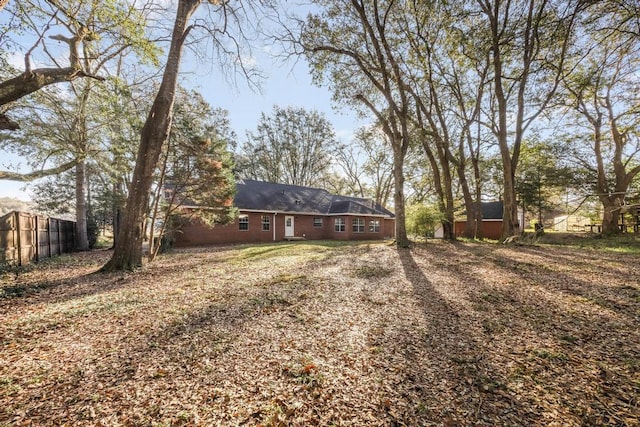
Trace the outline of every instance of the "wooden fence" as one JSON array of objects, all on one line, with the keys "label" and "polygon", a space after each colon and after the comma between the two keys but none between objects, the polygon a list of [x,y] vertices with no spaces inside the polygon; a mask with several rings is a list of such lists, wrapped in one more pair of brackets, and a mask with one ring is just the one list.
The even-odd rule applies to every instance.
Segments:
[{"label": "wooden fence", "polygon": [[75,222],[15,211],[0,217],[0,263],[11,263],[22,265],[68,252],[72,252],[75,248]]}]

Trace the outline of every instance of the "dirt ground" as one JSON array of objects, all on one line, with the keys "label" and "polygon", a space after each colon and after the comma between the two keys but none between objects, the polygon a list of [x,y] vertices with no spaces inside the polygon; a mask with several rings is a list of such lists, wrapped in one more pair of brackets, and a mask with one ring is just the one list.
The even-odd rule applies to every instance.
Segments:
[{"label": "dirt ground", "polygon": [[25,425],[167,426],[171,425],[226,426],[537,426],[640,425],[640,264],[637,255],[564,247],[432,242],[401,250],[382,242],[342,245],[327,242],[303,242],[246,247],[202,248],[173,252],[135,273],[94,274],[110,255],[107,250],[64,256],[28,271],[4,272],[0,293],[0,426]]}]

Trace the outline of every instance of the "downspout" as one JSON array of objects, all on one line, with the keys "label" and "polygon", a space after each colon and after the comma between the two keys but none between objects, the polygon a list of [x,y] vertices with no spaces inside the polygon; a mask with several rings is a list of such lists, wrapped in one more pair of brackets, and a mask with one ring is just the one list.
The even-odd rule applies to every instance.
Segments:
[{"label": "downspout", "polygon": [[274,212],[273,215],[273,240],[275,243],[276,239],[276,218],[277,212]]}]

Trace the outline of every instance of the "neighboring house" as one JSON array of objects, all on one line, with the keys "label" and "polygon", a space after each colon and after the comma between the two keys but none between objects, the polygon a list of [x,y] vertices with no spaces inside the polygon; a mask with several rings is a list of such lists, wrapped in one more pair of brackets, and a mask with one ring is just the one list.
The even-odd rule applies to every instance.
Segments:
[{"label": "neighboring house", "polygon": [[[248,243],[303,239],[314,240],[326,239],[339,240],[372,240],[395,237],[395,221],[393,213],[368,199],[334,195],[322,189],[249,180],[243,180],[237,184],[237,192],[233,203],[240,213],[232,224],[208,227],[196,218],[186,222],[176,234],[174,245],[179,247],[226,243]],[[187,205],[186,209],[198,208]]]},{"label": "neighboring house", "polygon": [[[503,201],[497,201],[495,202],[481,202],[482,218],[482,222],[479,229],[480,235],[483,238],[497,240],[501,239],[503,216]],[[464,232],[466,222],[463,220],[455,221],[454,227],[455,235],[458,237],[462,236]],[[522,228],[523,218],[520,216],[520,225]]]}]

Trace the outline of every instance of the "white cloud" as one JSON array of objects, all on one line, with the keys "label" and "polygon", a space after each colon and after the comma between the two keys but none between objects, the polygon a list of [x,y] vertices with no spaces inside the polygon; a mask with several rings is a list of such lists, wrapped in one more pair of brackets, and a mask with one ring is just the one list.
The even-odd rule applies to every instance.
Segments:
[{"label": "white cloud", "polygon": [[20,70],[24,70],[24,56],[25,55],[20,52],[13,52],[9,54],[8,53],[7,60],[8,64]]}]

